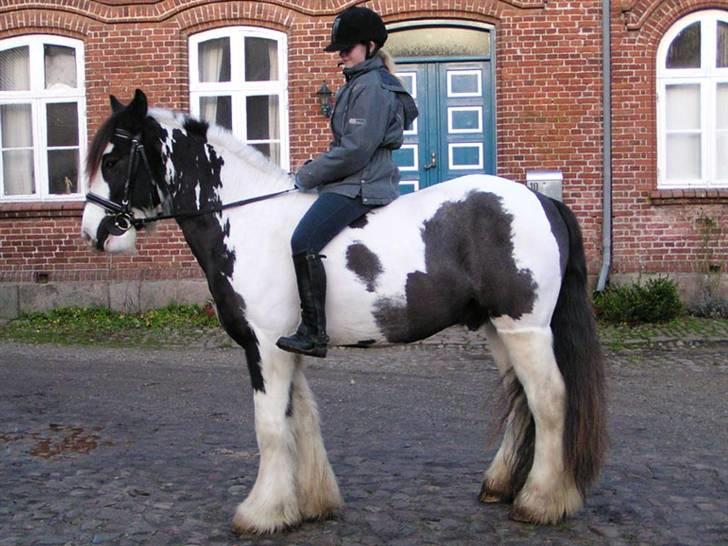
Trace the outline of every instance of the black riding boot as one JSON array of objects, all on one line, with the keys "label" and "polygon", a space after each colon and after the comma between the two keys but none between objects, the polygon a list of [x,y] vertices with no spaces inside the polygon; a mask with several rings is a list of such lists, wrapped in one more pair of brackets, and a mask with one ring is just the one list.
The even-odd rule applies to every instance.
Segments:
[{"label": "black riding boot", "polygon": [[297,330],[293,335],[280,338],[277,342],[278,347],[286,351],[317,357],[325,357],[329,339],[326,333],[325,300],[326,290],[326,275],[321,255],[315,254],[300,254],[293,257],[299,295],[301,302],[301,322]]}]

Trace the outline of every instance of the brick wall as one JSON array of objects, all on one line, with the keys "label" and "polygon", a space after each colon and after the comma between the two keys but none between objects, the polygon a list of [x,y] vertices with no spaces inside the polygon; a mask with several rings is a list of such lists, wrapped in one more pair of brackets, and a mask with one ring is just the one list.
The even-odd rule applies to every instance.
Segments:
[{"label": "brick wall", "polygon": [[676,21],[688,14],[701,9],[728,9],[728,2],[697,0],[650,2],[644,1],[622,3],[623,12],[616,8],[613,21],[613,84],[614,156],[613,169],[614,185],[613,198],[614,270],[618,273],[647,272],[675,272],[700,273],[720,267],[725,275],[728,261],[728,190],[696,191],[657,191],[656,78],[657,49],[664,34]]},{"label": "brick wall", "polygon": [[[471,0],[383,0],[366,3],[392,22],[432,17],[462,19],[492,23],[496,30],[497,173],[524,182],[527,170],[545,168],[564,171],[564,197],[582,222],[591,272],[597,272],[601,257],[601,1],[523,0],[475,2]],[[22,0],[10,0],[0,5],[0,39],[30,33],[52,33],[84,40],[86,60],[88,131],[90,138],[108,113],[108,94],[128,100],[137,86],[145,90],[152,104],[184,110],[189,108],[187,37],[197,32],[228,25],[256,25],[285,32],[288,36],[291,165],[296,165],[325,147],[329,138],[327,121],[319,115],[315,91],[324,79],[338,86],[341,77],[330,54],[321,53],[334,14],[354,2],[313,0],[258,2],[198,2],[194,0],[128,1],[38,0],[30,10]],[[697,271],[708,262],[725,264],[728,253],[728,237],[709,226],[727,226],[726,192],[702,196],[656,192],[655,63],[657,45],[663,33],[679,17],[701,7],[728,7],[728,1],[670,0],[662,2],[626,0],[615,2],[612,27],[614,70],[614,271]],[[92,254],[79,238],[81,205],[0,204],[0,282],[31,282],[37,272],[50,273],[50,281],[199,278],[200,273],[177,228],[169,222],[140,237],[137,255],[123,257]]]}]

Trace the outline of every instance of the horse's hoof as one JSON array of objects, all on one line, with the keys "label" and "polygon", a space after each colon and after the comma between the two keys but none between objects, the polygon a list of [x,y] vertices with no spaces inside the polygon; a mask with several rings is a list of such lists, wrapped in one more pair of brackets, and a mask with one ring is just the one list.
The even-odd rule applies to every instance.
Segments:
[{"label": "horse's hoof", "polygon": [[232,532],[238,535],[260,535],[271,534],[287,530],[296,527],[302,523],[301,515],[297,510],[285,512],[280,505],[275,509],[266,509],[262,507],[256,510],[252,508],[244,502],[238,506],[232,521]]},{"label": "horse's hoof", "polygon": [[577,512],[583,506],[583,498],[579,491],[570,481],[562,480],[557,486],[547,489],[543,487],[539,488],[528,484],[522,489],[514,502],[513,508],[509,517],[515,521],[544,525],[554,525],[559,523],[569,516]]},{"label": "horse's hoof", "polygon": [[496,503],[508,503],[513,501],[512,496],[509,494],[495,489],[487,486],[485,481],[482,486],[481,491],[479,495],[479,502],[489,504]]},{"label": "horse's hoof", "polygon": [[539,509],[531,510],[517,503],[513,507],[509,514],[509,519],[518,522],[539,525],[556,525],[565,519],[567,513],[560,509],[555,511],[550,511],[544,510],[542,506]]},{"label": "horse's hoof", "polygon": [[535,524],[540,523],[537,521],[535,521],[533,517],[524,509],[515,505],[510,512],[508,517],[512,520],[517,522]]},{"label": "horse's hoof", "polygon": [[505,503],[508,501],[501,495],[483,492],[479,496],[479,502],[487,504],[501,503]]},{"label": "horse's hoof", "polygon": [[263,527],[254,525],[252,522],[240,520],[237,516],[233,518],[231,529],[234,534],[240,536],[254,536],[267,535],[287,531],[298,526],[303,522],[299,522],[292,524],[277,524],[265,526]]}]

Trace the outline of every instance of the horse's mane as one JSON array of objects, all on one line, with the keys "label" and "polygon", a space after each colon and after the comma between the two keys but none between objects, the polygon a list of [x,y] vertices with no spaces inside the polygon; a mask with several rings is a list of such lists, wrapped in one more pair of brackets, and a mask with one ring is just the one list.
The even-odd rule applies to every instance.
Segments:
[{"label": "horse's mane", "polygon": [[[226,151],[270,178],[269,184],[273,182],[287,188],[291,187],[292,183],[289,176],[286,172],[256,149],[242,142],[225,128],[215,125],[209,125],[183,113],[161,108],[151,108],[147,114],[161,125],[170,128],[177,128],[184,131],[191,121],[207,126],[206,137],[208,142],[215,147]],[[112,114],[101,126],[94,137],[87,155],[86,171],[90,180],[99,167],[107,146],[113,136],[115,128],[122,111]]]},{"label": "horse's mane", "polygon": [[175,128],[186,131],[191,122],[201,123],[207,126],[206,137],[207,141],[218,150],[222,149],[227,153],[233,155],[262,174],[267,176],[271,179],[266,181],[268,186],[275,182],[287,188],[293,186],[289,174],[255,148],[242,142],[227,129],[213,124],[208,124],[186,114],[162,108],[153,108],[149,110],[149,115],[164,127]]}]

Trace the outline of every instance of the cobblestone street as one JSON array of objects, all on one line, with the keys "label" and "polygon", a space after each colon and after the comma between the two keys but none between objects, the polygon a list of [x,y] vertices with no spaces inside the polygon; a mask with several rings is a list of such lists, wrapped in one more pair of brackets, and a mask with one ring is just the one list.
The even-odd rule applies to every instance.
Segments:
[{"label": "cobblestone street", "polygon": [[8,343],[0,344],[0,474],[0,546],[86,544],[202,545],[213,544],[408,545],[437,544],[728,544],[728,345],[722,343],[680,347],[625,350],[608,353],[611,444],[605,469],[582,512],[556,527],[537,527],[509,521],[507,505],[481,505],[477,500],[482,474],[498,444],[486,445],[497,401],[498,378],[493,361],[480,347],[427,345],[371,350],[334,350],[326,361],[309,360],[308,377],[321,408],[323,436],[347,506],[334,520],[310,523],[274,537],[237,537],[229,531],[232,513],[254,482],[257,466],[251,389],[241,350],[222,348],[142,351],[101,348],[37,346]]}]

